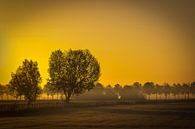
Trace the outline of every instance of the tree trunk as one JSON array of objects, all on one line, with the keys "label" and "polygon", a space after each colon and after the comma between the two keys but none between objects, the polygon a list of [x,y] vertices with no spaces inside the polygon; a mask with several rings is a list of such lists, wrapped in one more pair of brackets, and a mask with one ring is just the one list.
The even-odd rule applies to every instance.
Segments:
[{"label": "tree trunk", "polygon": [[47,100],[49,100],[49,95],[47,93]]},{"label": "tree trunk", "polygon": [[158,98],[157,96],[157,92],[156,94],[156,102]]},{"label": "tree trunk", "polygon": [[148,96],[148,100],[150,100],[150,93]]},{"label": "tree trunk", "polygon": [[167,94],[165,92],[165,100],[167,100]]},{"label": "tree trunk", "polygon": [[70,98],[72,94],[71,92],[68,92],[66,98],[66,103],[69,103],[70,102]]},{"label": "tree trunk", "polygon": [[67,102],[65,103],[70,103],[70,97],[67,96],[65,101]]},{"label": "tree trunk", "polygon": [[70,102],[70,98],[72,94],[72,91],[67,91],[67,93],[64,89],[65,100],[67,104],[68,103]]},{"label": "tree trunk", "polygon": [[188,101],[190,98],[190,93],[188,91],[187,96]]},{"label": "tree trunk", "polygon": [[57,91],[57,100],[59,100],[59,93]]}]

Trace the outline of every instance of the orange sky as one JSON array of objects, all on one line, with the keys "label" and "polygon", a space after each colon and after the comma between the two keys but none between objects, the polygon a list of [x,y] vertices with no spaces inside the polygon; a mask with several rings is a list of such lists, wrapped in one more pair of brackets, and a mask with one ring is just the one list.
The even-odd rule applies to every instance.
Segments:
[{"label": "orange sky", "polygon": [[0,45],[0,83],[9,83],[11,72],[15,72],[16,68],[20,65],[25,58],[32,59],[38,61],[40,70],[43,80],[42,86],[46,82],[48,65],[48,59],[52,51],[58,49],[66,50],[71,49],[89,49],[92,53],[99,61],[101,65],[101,71],[102,75],[99,81],[105,84],[130,84],[136,81],[143,83],[147,81],[153,81],[157,83],[191,82],[195,80],[195,51],[194,32],[192,31],[194,27],[194,16],[192,11],[193,7],[181,3],[177,5],[170,3],[164,3],[159,5],[158,9],[155,2],[142,3],[138,2],[118,2],[114,1],[100,2],[91,2],[87,1],[83,2],[73,1],[75,2],[43,3],[34,2],[12,2],[3,3],[1,8]]}]

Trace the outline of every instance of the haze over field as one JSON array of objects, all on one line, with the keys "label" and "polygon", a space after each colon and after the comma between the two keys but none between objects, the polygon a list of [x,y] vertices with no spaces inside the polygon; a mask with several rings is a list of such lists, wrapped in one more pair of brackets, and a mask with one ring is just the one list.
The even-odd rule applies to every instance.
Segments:
[{"label": "haze over field", "polygon": [[92,53],[99,61],[101,65],[101,71],[102,75],[99,81],[104,84],[128,84],[137,81],[143,83],[147,81],[153,81],[159,83],[190,82],[194,81],[195,73],[195,50],[195,35],[194,31],[195,27],[195,17],[194,19],[195,6],[194,2],[189,0],[185,1],[177,1],[177,3],[168,1],[156,1],[152,0],[139,2],[133,1],[104,1],[99,2],[93,1],[87,1],[83,2],[75,1],[34,1],[30,0],[21,2],[17,1],[9,2],[0,2],[0,79],[0,83],[8,83],[12,74],[25,58],[32,59],[38,61],[41,74],[43,78],[42,85],[46,83],[46,78],[48,78],[48,59],[52,51],[58,49],[66,50],[70,49],[89,49]]}]

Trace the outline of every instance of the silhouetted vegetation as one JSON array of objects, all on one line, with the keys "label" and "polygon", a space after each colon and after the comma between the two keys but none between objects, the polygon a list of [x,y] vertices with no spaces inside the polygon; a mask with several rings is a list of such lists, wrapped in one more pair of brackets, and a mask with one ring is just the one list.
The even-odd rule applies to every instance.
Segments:
[{"label": "silhouetted vegetation", "polygon": [[[20,124],[19,128],[34,128],[36,126],[40,128],[48,128],[52,127],[57,128],[60,126],[53,126],[51,120],[55,123],[68,127],[75,128],[79,127],[88,128],[94,127],[101,128],[108,128],[119,127],[130,128],[139,127],[143,128],[154,127],[167,127],[174,128],[179,126],[185,128],[190,127],[194,128],[194,124],[188,124],[189,122],[193,123],[195,114],[194,115],[195,82],[180,84],[171,84],[165,83],[161,85],[153,82],[147,82],[143,84],[136,82],[132,84],[123,85],[119,84],[111,85],[104,85],[97,82],[100,75],[100,66],[96,59],[87,51],[74,51],[62,52],[60,50],[52,52],[49,62],[50,67],[49,69],[50,77],[42,90],[39,86],[41,79],[37,62],[25,60],[22,65],[17,69],[16,73],[12,73],[12,78],[9,84],[5,85],[0,85],[0,114],[4,120],[1,123],[1,127],[14,127],[18,124],[9,121],[14,119],[7,116],[18,116],[15,120]],[[74,103],[66,104],[63,102],[69,102],[71,96]],[[176,124],[168,123],[171,121],[178,121],[178,118],[180,122]],[[45,115],[49,120],[49,122],[45,119]],[[184,102],[188,102],[188,104],[182,103]],[[72,54],[66,54],[70,52]],[[63,120],[69,120],[66,122]]]},{"label": "silhouetted vegetation", "polygon": [[0,85],[0,96],[2,100],[4,93],[5,95],[6,90],[5,92],[6,88],[6,87],[1,84]]},{"label": "silhouetted vegetation", "polygon": [[99,63],[95,57],[87,50],[71,50],[62,52],[61,50],[57,50],[51,53],[49,60],[49,68],[48,70],[50,77],[47,82],[42,89],[39,85],[41,81],[41,77],[38,68],[38,63],[31,60],[30,61],[26,59],[21,66],[19,66],[15,73],[12,73],[10,82],[6,85],[0,85],[0,100],[26,100],[30,104],[38,99],[45,100],[62,100],[69,103],[71,96],[72,99],[77,101],[84,100],[107,101],[128,101],[163,100],[188,100],[195,99],[195,82],[179,84],[179,83],[171,85],[167,83],[161,84],[156,84],[153,82],[147,82],[143,84],[136,82],[130,85],[123,85],[117,84],[112,86],[110,85],[104,85],[98,82],[100,75],[100,67]]},{"label": "silhouetted vegetation", "polygon": [[39,72],[38,67],[38,63],[31,60],[30,61],[26,59],[23,63],[23,65],[18,67],[18,70],[17,68],[16,73],[12,73],[11,75],[12,79],[10,81],[9,90],[12,94],[13,95],[17,98],[23,96],[24,96],[28,103],[29,104],[36,100],[38,96],[41,92],[41,89],[39,85],[41,81],[40,73]]},{"label": "silhouetted vegetation", "polygon": [[77,95],[83,93],[87,90],[89,90],[93,88],[98,80],[100,76],[100,67],[98,62],[94,56],[88,51],[90,50],[71,50],[63,52],[60,50],[59,50],[52,52],[52,53],[49,60],[49,71],[50,79],[48,80],[48,84],[46,85],[48,90],[47,91],[59,92],[59,91],[64,93],[66,100],[68,104],[72,95]]},{"label": "silhouetted vegetation", "polygon": [[[98,101],[96,100],[103,101],[108,101],[106,100],[113,101],[123,101],[123,100],[127,101],[158,100],[181,100],[188,100],[195,99],[195,82],[182,84],[176,84],[170,85],[166,83],[162,85],[156,84],[152,82],[146,82],[146,83],[142,85],[138,82],[136,82],[131,85],[126,85],[122,86],[119,84],[112,86],[111,85],[105,86],[100,83],[97,83],[94,88],[80,95],[73,96],[72,100],[93,100]],[[64,100],[65,98],[63,91],[54,89],[52,89],[56,87],[50,85],[48,82],[44,87],[41,94],[40,95],[39,99],[46,100]],[[15,93],[11,90],[9,85],[6,86],[0,85],[0,98],[3,100],[9,100],[7,99],[14,100],[14,98],[21,100],[20,99],[19,94],[17,98]],[[21,97],[23,101],[23,94]]]}]

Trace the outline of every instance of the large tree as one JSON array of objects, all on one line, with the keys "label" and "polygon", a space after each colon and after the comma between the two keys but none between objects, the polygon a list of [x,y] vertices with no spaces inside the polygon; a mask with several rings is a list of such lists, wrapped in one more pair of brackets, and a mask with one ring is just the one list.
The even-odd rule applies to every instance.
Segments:
[{"label": "large tree", "polygon": [[59,91],[63,91],[64,94],[66,99],[66,102],[69,103],[71,95],[77,95],[82,93],[93,88],[98,80],[100,76],[100,66],[96,58],[91,54],[89,50],[71,50],[63,52],[60,50],[53,51],[49,59],[49,74],[50,76],[49,83],[53,84],[51,85],[56,87],[53,89],[55,89]]},{"label": "large tree", "polygon": [[38,68],[38,63],[31,60],[30,61],[26,59],[23,62],[22,66],[19,66],[17,70],[16,69],[16,73],[12,73],[11,76],[12,77],[10,81],[10,87],[9,85],[10,91],[12,91],[15,95],[15,97],[24,96],[25,100],[27,100],[28,104],[29,104],[36,100],[38,96],[41,92],[41,87],[38,85],[41,83],[41,79],[40,74]]}]

